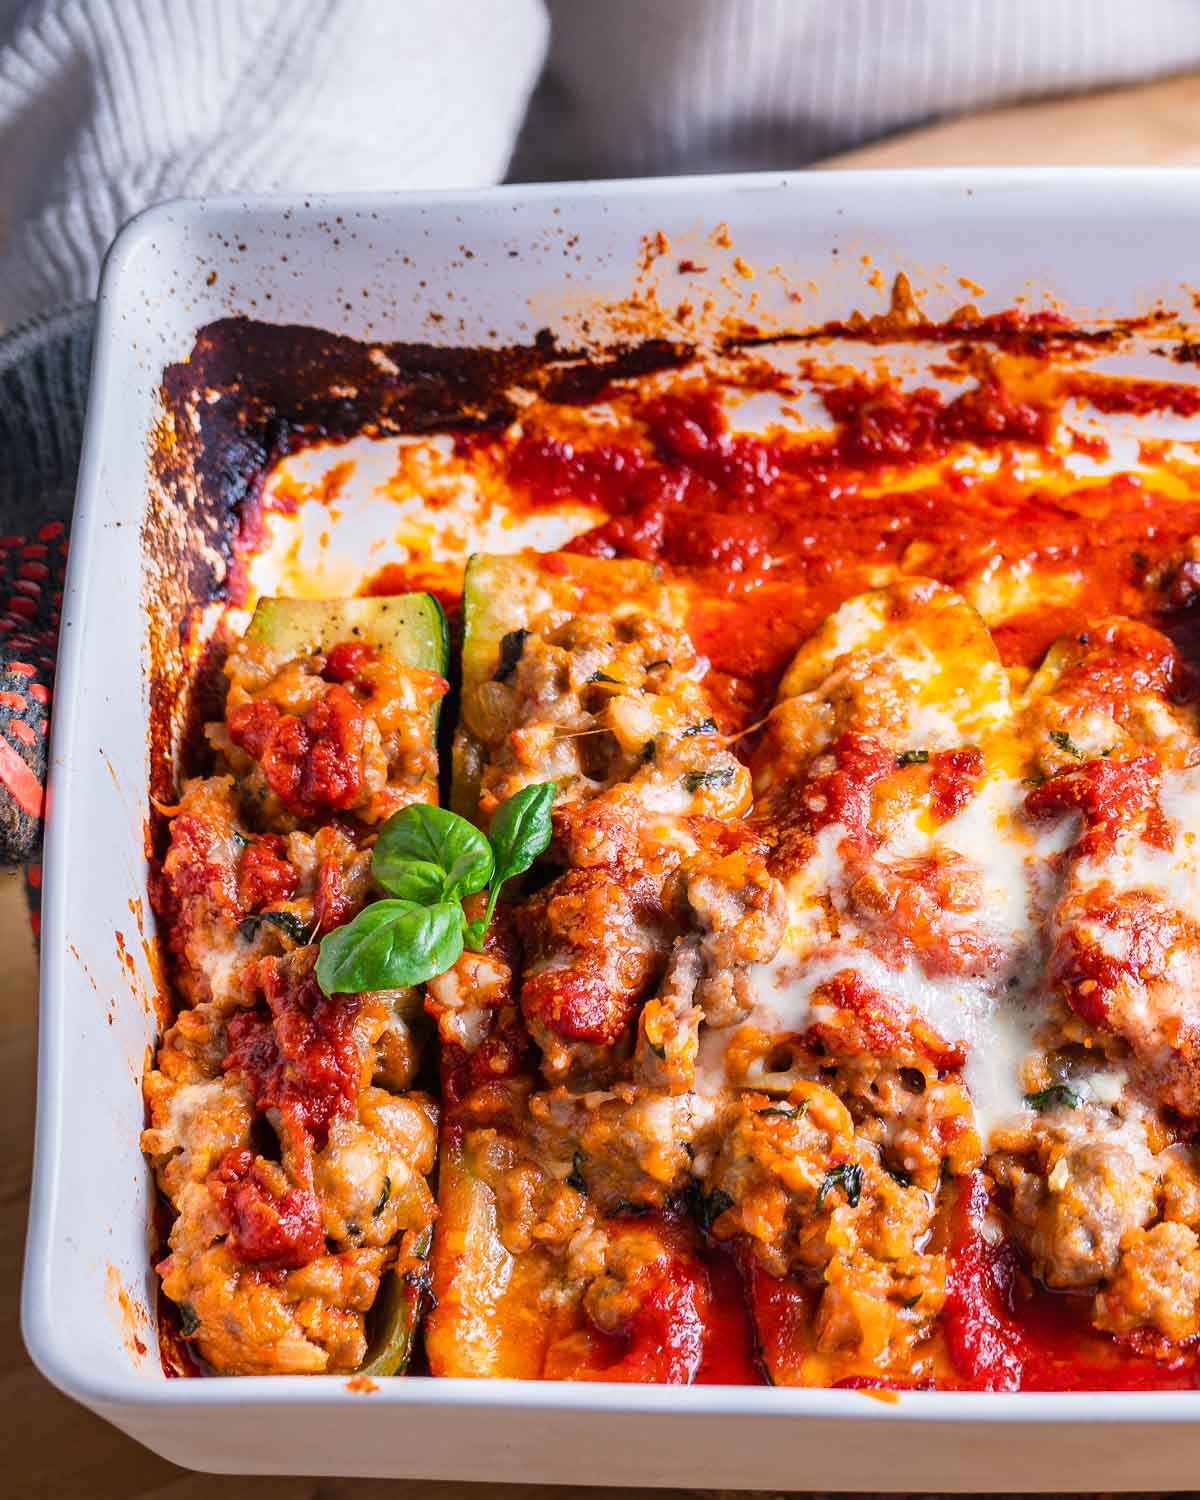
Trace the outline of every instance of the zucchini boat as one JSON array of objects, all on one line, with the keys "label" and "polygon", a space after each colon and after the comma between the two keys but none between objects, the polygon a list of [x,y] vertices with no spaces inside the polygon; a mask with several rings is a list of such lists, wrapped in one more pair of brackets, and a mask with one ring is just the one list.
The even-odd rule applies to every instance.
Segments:
[{"label": "zucchini boat", "polygon": [[533,620],[552,628],[582,614],[616,617],[634,608],[666,623],[678,620],[682,604],[654,565],[631,560],[609,561],[571,555],[533,553],[511,556],[473,555],[465,572],[463,598],[462,686],[459,719],[453,743],[451,805],[462,817],[478,817],[482,769],[497,754],[511,714],[506,714],[506,689],[513,679]]},{"label": "zucchini boat", "polygon": [[[439,1215],[431,1263],[436,1307],[426,1324],[426,1349],[434,1375],[677,1381],[703,1378],[717,1339],[717,1301],[690,1209],[692,1180],[682,1094],[673,1093],[671,1070],[689,1047],[669,1034],[674,1023],[649,995],[666,966],[671,941],[657,909],[660,889],[699,824],[717,825],[749,803],[749,777],[723,743],[701,682],[705,669],[685,632],[686,597],[649,564],[550,554],[472,558],[465,580],[462,708],[454,749],[454,806],[486,828],[496,808],[528,784],[556,783],[555,838],[541,867],[544,884],[501,911],[487,949],[428,986],[443,1041],[443,1116],[439,1174]],[[589,825],[624,840],[625,871],[588,861]],[[555,913],[580,903],[589,915],[567,935],[555,928]],[[619,1312],[605,1305],[606,1288],[624,1277],[629,1301]],[[524,952],[518,987],[507,936],[515,926]],[[631,942],[627,920],[645,904],[646,925]],[[593,1246],[594,1264],[578,1260],[584,1243]]]},{"label": "zucchini boat", "polygon": [[[910,578],[844,602],[795,655],[756,757],[756,821],[765,829],[788,900],[788,936],[773,967],[779,1014],[771,1023],[769,989],[751,1019],[774,1061],[762,1069],[745,1047],[737,1065],[756,1085],[725,1128],[738,1132],[743,1169],[713,1233],[737,1245],[748,1275],[762,1356],[774,1383],[825,1386],[854,1382],[1018,1389],[1109,1384],[1111,1356],[1093,1329],[1124,1332],[1150,1305],[1125,1306],[1153,1243],[1191,1242],[1166,1220],[1146,1229],[1168,1159],[1154,1106],[1193,1116],[1200,1107],[1192,1058],[1167,1059],[1160,1038],[1186,1030],[1183,975],[1128,937],[1141,921],[1178,933],[1179,915],[1147,883],[1147,846],[1160,838],[1160,881],[1193,879],[1187,843],[1157,821],[1172,802],[1172,767],[1195,765],[1197,718],[1177,648],[1147,625],[1111,617],[1054,643],[1022,696],[1013,691],[988,628],[963,598],[934,580]],[[1118,1187],[1085,1199],[1078,1186],[1095,1160]],[[761,1210],[771,1193],[780,1210],[771,1221]],[[1075,1296],[1048,1300],[1037,1282]],[[1081,1291],[1095,1294],[1087,1327]]]},{"label": "zucchini boat", "polygon": [[[481,1150],[470,1124],[470,1099],[457,1075],[468,1065],[462,1048],[443,1033],[443,1114],[439,1152],[438,1218],[431,1263],[435,1307],[426,1325],[426,1349],[433,1374],[443,1376],[541,1378],[550,1341],[573,1323],[572,1309],[563,1317],[563,1298],[553,1296],[558,1277],[549,1258],[532,1249],[517,1255],[506,1248],[498,1233],[496,1193],[482,1174]],[[455,811],[486,828],[491,810],[480,806],[483,778],[502,755],[504,742],[519,714],[508,701],[533,625],[561,625],[578,612],[609,613],[622,601],[644,596],[649,607],[664,613],[669,599],[657,568],[634,561],[602,562],[574,556],[529,554],[522,556],[473,555],[465,572],[463,599],[462,683],[458,722],[453,744],[451,803]],[[514,1097],[536,1079],[532,1066],[517,1064],[505,1087]]]},{"label": "zucchini boat", "polygon": [[572,1326],[574,1309],[553,1295],[561,1281],[548,1257],[532,1249],[515,1255],[506,1248],[498,1233],[496,1194],[482,1175],[478,1149],[470,1140],[471,1130],[452,1107],[446,1109],[439,1143],[438,1216],[430,1263],[434,1306],[425,1325],[425,1346],[432,1374],[440,1376],[541,1379],[549,1344]]},{"label": "zucchini boat", "polygon": [[184,1334],[217,1373],[403,1373],[412,1357],[434,1210],[429,1181],[436,1155],[437,1106],[414,1088],[426,1023],[420,989],[326,996],[314,971],[320,936],[350,919],[369,897],[371,848],[379,823],[400,806],[437,800],[436,715],[447,665],[445,621],[434,598],[416,595],[335,601],[263,599],[225,666],[229,687],[224,718],[206,731],[217,758],[213,775],[186,782],[152,894],[186,1006],[168,1033],[145,1085],[151,1121],[142,1143],[176,1215],[161,1270],[166,1294],[180,1306]]}]

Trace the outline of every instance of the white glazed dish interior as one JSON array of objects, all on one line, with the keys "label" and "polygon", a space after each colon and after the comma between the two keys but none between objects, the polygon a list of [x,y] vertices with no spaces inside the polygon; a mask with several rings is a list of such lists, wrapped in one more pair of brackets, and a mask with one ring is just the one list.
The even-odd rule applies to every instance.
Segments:
[{"label": "white glazed dish interior", "polygon": [[[139,1151],[142,1073],[158,1027],[133,908],[146,902],[147,699],[140,529],[148,491],[147,460],[163,367],[187,356],[199,327],[231,313],[329,328],[358,337],[505,345],[630,291],[643,235],[660,229],[672,240],[671,266],[724,220],[751,266],[784,265],[806,288],[799,322],[884,310],[891,277],[902,269],[929,290],[925,310],[941,318],[965,300],[958,274],[983,284],[982,312],[1053,298],[1076,316],[1138,315],[1160,301],[1191,310],[1185,280],[1200,218],[1200,176],[1188,173],[1000,172],[779,176],[571,186],[412,197],[186,202],[151,211],[123,232],[106,268],[62,631],[45,865],[37,1152],[22,1307],[25,1338],[38,1367],[61,1388],[174,1462],[219,1472],[369,1475],[611,1484],[846,1489],[1068,1490],[1187,1487],[1200,1455],[1196,1394],[1003,1395],[904,1393],[886,1403],[859,1392],[727,1387],[681,1388],[407,1379],[360,1392],[342,1377],[172,1380],[163,1376],[148,1308],[156,1304],[149,1235],[153,1184]],[[798,321],[781,282],[759,279],[759,315]],[[863,254],[882,275],[881,289],[864,281]],[[132,954],[132,973],[117,946],[119,931]]]}]

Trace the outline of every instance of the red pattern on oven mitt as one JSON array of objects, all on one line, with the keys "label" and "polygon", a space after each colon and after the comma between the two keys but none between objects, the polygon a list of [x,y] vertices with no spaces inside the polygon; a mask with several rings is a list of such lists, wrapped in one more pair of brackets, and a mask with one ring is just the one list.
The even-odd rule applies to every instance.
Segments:
[{"label": "red pattern on oven mitt", "polygon": [[67,546],[67,531],[63,521],[45,523],[32,536],[0,535],[0,859],[9,867],[34,859],[39,849],[47,769],[48,723]]},{"label": "red pattern on oven mitt", "polygon": [[67,544],[86,406],[94,315],[91,306],[77,306],[37,318],[0,338],[0,869],[23,867],[35,933],[41,886],[40,851],[47,771],[48,727]]}]

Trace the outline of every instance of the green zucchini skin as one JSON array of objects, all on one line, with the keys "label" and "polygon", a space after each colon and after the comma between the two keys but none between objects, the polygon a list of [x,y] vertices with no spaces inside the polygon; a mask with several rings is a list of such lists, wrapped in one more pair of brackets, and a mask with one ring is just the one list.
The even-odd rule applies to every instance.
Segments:
[{"label": "green zucchini skin", "polygon": [[[449,657],[449,636],[444,612],[435,597],[421,592],[402,595],[326,600],[268,597],[260,600],[245,635],[261,641],[287,657],[314,655],[345,641],[362,641],[412,666],[446,675]],[[392,1270],[382,1282],[372,1313],[373,1331],[366,1358],[356,1373],[371,1377],[403,1376],[411,1362],[421,1314],[422,1287],[420,1278]],[[417,1252],[423,1261],[428,1257],[433,1232],[428,1228],[417,1243]],[[415,1012],[420,1013],[420,992],[414,990]],[[437,704],[430,733],[436,732]]]},{"label": "green zucchini skin", "polygon": [[407,664],[445,675],[448,668],[449,638],[445,615],[438,601],[426,592],[400,595],[326,600],[267,597],[259,601],[246,633],[248,638],[262,641],[288,657],[315,654],[343,641],[360,641],[391,654]]},{"label": "green zucchini skin", "polygon": [[[404,1374],[411,1360],[421,1313],[422,1286],[417,1274],[411,1275],[394,1270],[389,1272],[379,1291],[374,1310],[375,1330],[365,1359],[356,1373],[373,1377],[388,1377]],[[424,1261],[428,1256],[433,1232],[427,1228],[417,1245],[417,1252]]]}]

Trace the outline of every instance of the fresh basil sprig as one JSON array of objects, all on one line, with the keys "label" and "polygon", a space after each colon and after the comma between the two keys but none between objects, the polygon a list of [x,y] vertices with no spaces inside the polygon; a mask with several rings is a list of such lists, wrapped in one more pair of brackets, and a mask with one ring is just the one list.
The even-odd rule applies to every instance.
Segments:
[{"label": "fresh basil sprig", "polygon": [[[502,804],[493,816],[490,840],[466,820],[445,809],[415,803],[390,817],[381,828],[372,857],[372,876],[390,897],[370,903],[351,922],[327,934],[321,943],[316,968],[317,982],[327,995],[412,986],[447,971],[467,947],[481,952],[501,887],[508,879],[527,870],[549,843],[556,782],[529,786]],[[462,901],[487,887],[490,893],[484,917],[468,923]]]},{"label": "fresh basil sprig", "polygon": [[508,879],[527,870],[548,844],[551,836],[551,811],[557,790],[555,781],[527,787],[502,803],[493,816],[489,838],[495,867],[488,872],[491,883],[484,917],[467,924],[466,943],[475,951],[482,951],[484,936],[492,918],[501,887]]},{"label": "fresh basil sprig", "polygon": [[863,1182],[863,1174],[861,1165],[854,1163],[841,1163],[827,1172],[817,1192],[815,1207],[819,1211],[828,1192],[839,1185],[843,1190],[850,1208],[857,1207],[860,1201]]}]

